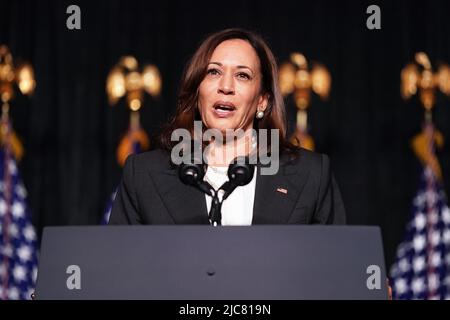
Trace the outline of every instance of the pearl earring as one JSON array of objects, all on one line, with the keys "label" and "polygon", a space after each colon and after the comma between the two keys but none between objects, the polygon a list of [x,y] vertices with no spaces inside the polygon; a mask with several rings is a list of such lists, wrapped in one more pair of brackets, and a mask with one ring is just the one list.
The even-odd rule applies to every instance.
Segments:
[{"label": "pearl earring", "polygon": [[264,111],[258,111],[256,115],[256,118],[261,119],[264,117]]}]

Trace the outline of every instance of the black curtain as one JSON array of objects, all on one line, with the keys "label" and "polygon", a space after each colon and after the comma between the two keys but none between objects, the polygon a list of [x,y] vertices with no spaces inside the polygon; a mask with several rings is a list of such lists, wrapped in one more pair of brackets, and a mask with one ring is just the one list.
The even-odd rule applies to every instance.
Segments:
[{"label": "black curtain", "polygon": [[[394,1],[230,1],[222,2],[204,1],[50,1],[0,0],[0,42],[9,46],[14,56],[31,61],[35,69],[37,86],[34,96],[29,98],[18,95],[12,103],[13,124],[25,147],[25,156],[20,165],[35,224],[40,232],[47,225],[98,224],[110,194],[120,180],[121,169],[115,161],[116,146],[128,125],[128,112],[123,103],[109,108],[105,92],[105,79],[111,67],[125,54],[134,54],[141,63],[156,63],[162,72],[163,88],[161,98],[154,100],[147,97],[141,115],[143,126],[150,135],[154,135],[158,127],[167,120],[174,110],[178,85],[183,67],[199,43],[207,34],[228,27],[244,27],[260,32],[268,42],[280,62],[285,61],[293,51],[301,51],[309,59],[322,62],[331,70],[333,81],[330,99],[324,102],[314,96],[309,113],[309,126],[318,151],[329,155],[346,204],[349,224],[379,225],[382,229],[387,265],[391,265],[397,244],[402,240],[406,222],[411,212],[411,203],[418,184],[420,165],[410,148],[410,139],[421,130],[423,111],[416,97],[406,103],[400,98],[399,85],[401,68],[413,59],[415,51],[427,51],[433,63],[441,61],[450,62],[449,2],[445,0],[421,1],[398,0]],[[447,140],[445,147],[438,152],[449,194],[450,168],[450,104],[448,99],[439,94],[434,111],[435,124]],[[81,9],[81,30],[71,31],[66,28],[66,7],[76,3]],[[381,9],[381,30],[367,30],[366,25],[366,7],[376,3]],[[291,99],[286,99],[291,130],[294,126],[296,109]]]}]

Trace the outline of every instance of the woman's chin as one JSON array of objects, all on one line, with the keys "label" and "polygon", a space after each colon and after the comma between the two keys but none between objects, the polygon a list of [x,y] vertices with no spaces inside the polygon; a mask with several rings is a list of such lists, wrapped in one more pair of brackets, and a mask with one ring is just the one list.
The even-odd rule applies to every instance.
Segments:
[{"label": "woman's chin", "polygon": [[227,130],[237,130],[237,128],[235,124],[231,121],[227,120],[218,120],[220,121],[215,121],[210,124],[209,128],[218,130],[224,135],[226,134]]}]

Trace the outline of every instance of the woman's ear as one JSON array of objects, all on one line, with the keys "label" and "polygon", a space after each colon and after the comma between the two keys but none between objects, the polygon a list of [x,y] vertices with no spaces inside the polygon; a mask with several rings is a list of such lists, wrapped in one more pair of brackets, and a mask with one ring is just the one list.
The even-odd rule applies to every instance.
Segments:
[{"label": "woman's ear", "polygon": [[261,95],[258,101],[257,111],[266,111],[268,104],[270,95],[267,93],[262,95]]}]

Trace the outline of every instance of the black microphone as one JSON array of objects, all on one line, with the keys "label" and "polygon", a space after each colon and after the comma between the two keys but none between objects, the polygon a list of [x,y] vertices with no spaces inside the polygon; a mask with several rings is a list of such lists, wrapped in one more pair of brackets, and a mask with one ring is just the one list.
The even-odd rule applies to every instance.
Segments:
[{"label": "black microphone", "polygon": [[229,181],[225,182],[219,189],[223,190],[224,192],[222,199],[222,201],[226,199],[238,186],[243,186],[248,184],[253,178],[255,168],[253,164],[249,164],[249,157],[238,157],[229,165],[228,174]]},{"label": "black microphone", "polygon": [[[247,184],[252,180],[254,173],[254,165],[248,164],[248,157],[238,157],[230,164],[227,172],[229,180],[222,185],[218,190],[215,190],[208,182],[203,180],[205,175],[205,167],[201,161],[194,161],[195,159],[191,156],[191,162],[179,164],[178,175],[181,181],[185,184],[193,186],[212,197],[211,208],[210,207],[209,218],[214,226],[221,225],[221,212],[222,202],[239,186],[243,186]],[[222,197],[219,197],[220,193],[222,190]]]},{"label": "black microphone", "polygon": [[213,187],[207,182],[203,180],[205,173],[203,164],[187,163],[183,163],[179,165],[178,175],[181,181],[185,184],[193,186],[205,193],[211,196],[214,196],[215,192]]},{"label": "black microphone", "polygon": [[222,200],[221,202],[218,196],[218,193],[208,182],[203,180],[205,173],[203,164],[187,163],[182,163],[179,167],[178,174],[181,181],[185,184],[193,186],[198,189],[212,197],[211,207],[209,214],[209,218],[212,224],[216,226],[221,224],[221,210]]},{"label": "black microphone", "polygon": [[185,184],[193,186],[198,189],[207,194],[213,196],[215,192],[214,188],[207,182],[203,180],[205,174],[205,170],[204,163],[202,157],[201,146],[201,142],[196,140],[192,140],[184,144],[183,153],[183,162],[179,165],[178,170],[178,175],[181,181]]}]

